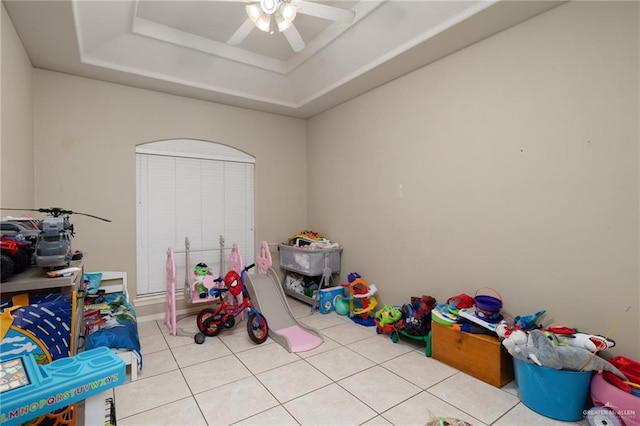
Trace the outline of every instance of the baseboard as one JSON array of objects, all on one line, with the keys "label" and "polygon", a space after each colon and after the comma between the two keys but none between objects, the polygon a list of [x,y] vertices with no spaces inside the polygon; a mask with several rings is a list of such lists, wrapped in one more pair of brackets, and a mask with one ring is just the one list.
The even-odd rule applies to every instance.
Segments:
[{"label": "baseboard", "polygon": [[[159,321],[159,320],[164,321],[167,313],[158,313],[156,314],[147,315],[143,316],[139,316],[137,319],[138,322]],[[176,317],[179,318],[182,316],[195,315],[203,308],[195,306],[187,308],[183,309],[176,310]]]}]

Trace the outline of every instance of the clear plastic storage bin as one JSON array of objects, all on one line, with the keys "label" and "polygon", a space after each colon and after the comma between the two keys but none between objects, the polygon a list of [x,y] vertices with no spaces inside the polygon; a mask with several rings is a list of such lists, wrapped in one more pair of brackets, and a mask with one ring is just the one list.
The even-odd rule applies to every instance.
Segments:
[{"label": "clear plastic storage bin", "polygon": [[308,249],[296,247],[281,243],[279,244],[280,258],[280,268],[308,276],[316,276],[323,275],[324,268],[327,267],[331,269],[331,273],[336,273],[340,271],[341,263],[341,254],[342,248],[340,247],[325,249]]}]

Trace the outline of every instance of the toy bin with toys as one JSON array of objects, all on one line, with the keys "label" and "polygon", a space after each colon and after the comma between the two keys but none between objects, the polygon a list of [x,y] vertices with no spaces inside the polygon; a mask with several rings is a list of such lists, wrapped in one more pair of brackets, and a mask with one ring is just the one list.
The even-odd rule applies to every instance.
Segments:
[{"label": "toy bin with toys", "polygon": [[283,269],[295,272],[307,276],[318,276],[323,275],[325,268],[330,268],[331,272],[339,272],[341,265],[341,254],[342,248],[338,247],[323,249],[315,249],[296,247],[281,243],[279,244],[280,260],[280,265]]},{"label": "toy bin with toys", "polygon": [[583,419],[586,411],[591,379],[593,371],[581,371],[559,370],[530,363],[514,357],[514,369],[518,390],[519,397],[525,406],[544,416],[563,421],[578,421]]}]

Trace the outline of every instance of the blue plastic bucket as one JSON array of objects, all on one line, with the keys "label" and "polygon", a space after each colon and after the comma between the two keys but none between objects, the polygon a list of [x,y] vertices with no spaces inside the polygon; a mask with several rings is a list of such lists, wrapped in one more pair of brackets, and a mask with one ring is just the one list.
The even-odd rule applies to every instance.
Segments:
[{"label": "blue plastic bucket", "polygon": [[579,372],[566,370],[559,370],[543,367],[514,358],[514,370],[520,400],[530,409],[544,416],[563,421],[577,421],[584,418],[587,407],[592,371]]}]

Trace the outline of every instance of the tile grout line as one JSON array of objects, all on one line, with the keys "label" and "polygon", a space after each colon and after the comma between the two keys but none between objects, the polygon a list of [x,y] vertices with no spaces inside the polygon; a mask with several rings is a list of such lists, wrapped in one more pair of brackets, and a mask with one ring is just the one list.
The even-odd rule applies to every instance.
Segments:
[{"label": "tile grout line", "polygon": [[[255,374],[249,367],[238,355],[239,354],[256,348],[241,348],[240,350],[234,351],[230,345],[218,336],[215,336],[218,340],[230,353],[214,358],[216,359],[231,355],[251,374],[245,378],[252,377],[273,397],[277,404],[269,408],[236,421],[232,424],[243,422],[250,418],[254,417],[280,406],[297,424],[302,424],[284,405],[297,399],[308,395],[319,390],[335,384],[345,392],[352,396],[358,401],[373,411],[376,414],[362,423],[366,423],[374,419],[378,416],[386,421],[390,422],[384,414],[422,393],[427,394],[441,401],[441,402],[458,410],[471,418],[480,421],[476,417],[472,415],[458,406],[446,401],[428,391],[433,387],[443,382],[460,373],[459,369],[453,374],[441,379],[425,388],[417,384],[384,366],[384,364],[399,358],[415,351],[424,355],[424,349],[411,346],[412,347],[409,351],[395,355],[388,359],[377,361],[348,346],[370,338],[376,334],[374,334],[351,341],[347,343],[342,343],[328,336],[324,335],[323,331],[353,323],[349,321],[342,321],[342,324],[333,324],[323,328],[311,326],[323,334],[323,338],[334,342],[338,347],[309,356],[304,357],[296,352],[297,360],[265,370]],[[416,387],[419,391],[412,395],[396,403],[382,412],[379,412],[343,386],[340,382],[354,375],[378,366],[385,371],[406,382]],[[295,397],[282,403],[276,396],[257,375],[285,367],[299,361],[300,359],[312,367],[324,377],[328,379],[329,383]],[[357,372],[348,374],[347,376],[338,380],[334,380],[316,366],[310,358],[323,355],[342,348],[346,348],[350,352],[369,360],[373,365]],[[179,365],[174,350],[187,345],[187,343],[173,347],[169,345],[169,337],[163,331],[160,325],[155,320],[155,325],[159,330],[164,342],[167,346],[176,365],[189,390],[190,396],[198,406],[199,413],[208,425],[208,422],[203,411],[198,402],[196,396],[184,373],[183,369],[206,362],[211,360],[202,361],[185,367]],[[516,403],[489,424],[493,425],[516,408],[518,404]],[[301,317],[296,317],[296,320],[310,319],[314,315],[306,315]],[[245,379],[243,378],[217,386],[213,389],[233,383]],[[157,407],[138,413],[133,414],[132,416],[147,412],[157,408]],[[500,389],[509,395],[513,395],[513,393]],[[156,375],[142,378],[142,380],[152,377]],[[176,401],[181,401],[188,398],[183,398]],[[278,344],[276,341],[269,344]],[[132,417],[129,416],[120,420]],[[161,351],[159,351],[149,353],[156,353]]]}]

